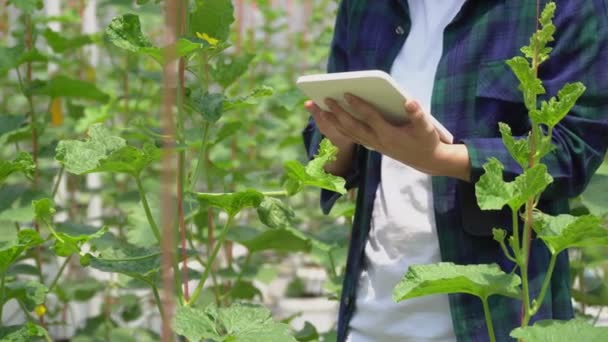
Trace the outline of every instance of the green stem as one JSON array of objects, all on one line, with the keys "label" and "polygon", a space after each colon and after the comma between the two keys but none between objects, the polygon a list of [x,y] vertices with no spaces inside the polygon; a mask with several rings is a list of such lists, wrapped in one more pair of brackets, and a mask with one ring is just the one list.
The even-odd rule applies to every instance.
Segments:
[{"label": "green stem", "polygon": [[521,267],[521,248],[519,236],[519,224],[517,214],[517,210],[512,210],[512,231],[514,242],[514,246],[512,246],[513,253],[514,253],[517,264],[517,265]]},{"label": "green stem", "polygon": [[268,196],[280,197],[284,196],[288,196],[288,195],[287,191],[265,191],[267,192],[262,192],[263,195]]},{"label": "green stem", "polygon": [[125,262],[138,261],[145,260],[151,258],[160,256],[162,254],[159,252],[151,254],[142,256],[141,256],[126,258],[106,259],[98,258],[96,259],[102,261],[107,262]]},{"label": "green stem", "polygon": [[62,165],[57,175],[57,179],[52,189],[51,198],[52,199],[54,199],[59,187],[64,171],[65,167],[62,163]]},{"label": "green stem", "polygon": [[139,177],[135,177],[136,182],[137,186],[142,202],[146,215],[147,219],[154,234],[159,244],[161,240],[159,229],[152,215],[145,193],[143,186]]},{"label": "green stem", "polygon": [[[234,283],[235,285],[241,282],[243,277],[249,266],[250,265],[253,253],[249,252],[248,251],[246,258],[240,271]],[[226,297],[230,295],[230,291],[225,292],[219,299],[220,302],[224,300]]]},{"label": "green stem", "polygon": [[225,224],[223,229],[220,235],[217,240],[211,255],[209,256],[205,270],[199,281],[199,282],[189,301],[188,301],[186,305],[190,305],[192,303],[196,303],[199,296],[213,266],[213,264],[227,236],[228,231],[233,217],[229,217]]},{"label": "green stem", "polygon": [[504,254],[507,258],[508,259],[516,264],[517,264],[517,259],[513,256],[511,254],[507,248],[505,242],[504,244],[504,240],[502,241],[500,241],[499,244]]},{"label": "green stem", "polygon": [[489,307],[487,298],[482,298],[483,309],[489,336],[491,342],[495,342],[496,340],[493,324],[492,319],[491,312]]},{"label": "green stem", "polygon": [[61,266],[56,275],[51,283],[49,287],[48,293],[51,293],[56,285],[60,277],[63,273],[68,264],[71,259],[72,255],[71,255],[67,257]]},{"label": "green stem", "polygon": [[334,258],[332,252],[331,248],[328,252],[332,276],[334,279],[338,278],[338,275],[336,269]]},{"label": "green stem", "polygon": [[[521,273],[522,283],[523,314],[521,324],[522,327],[527,326],[531,317],[531,310],[529,286],[528,271],[528,264],[530,251],[531,237],[531,225],[529,219],[525,221],[524,228],[521,254],[522,254],[520,269]],[[532,210],[530,203],[526,203],[526,217],[529,218],[529,210]]]},{"label": "green stem", "polygon": [[198,178],[205,165],[205,161],[207,150],[207,142],[209,133],[210,123],[206,121],[203,126],[203,133],[202,142],[197,161],[196,167],[191,179],[188,187],[191,192],[195,190]]},{"label": "green stem", "polygon": [[536,314],[542,305],[545,296],[548,288],[551,281],[552,275],[555,265],[557,256],[556,254],[552,254],[547,272],[544,279],[540,294],[534,301],[534,304],[531,310],[530,315],[532,316]]},{"label": "green stem", "polygon": [[164,321],[165,317],[165,316],[162,304],[158,290],[158,289],[155,285],[151,285],[153,293],[155,299],[155,303],[157,304],[158,309],[161,316],[161,320]]}]

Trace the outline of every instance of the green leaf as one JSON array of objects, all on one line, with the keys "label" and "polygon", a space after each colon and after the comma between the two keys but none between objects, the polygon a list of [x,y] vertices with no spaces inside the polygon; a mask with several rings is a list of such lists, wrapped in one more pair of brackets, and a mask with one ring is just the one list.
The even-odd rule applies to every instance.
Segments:
[{"label": "green leaf", "polygon": [[60,256],[67,257],[73,254],[80,254],[82,246],[89,241],[98,238],[102,236],[108,231],[108,227],[104,226],[93,234],[89,234],[71,235],[61,232],[57,232],[54,234],[56,239],[54,245],[52,247],[56,255]]},{"label": "green leaf", "polygon": [[334,161],[338,152],[338,148],[332,145],[329,140],[325,139],[321,142],[318,154],[305,167],[296,161],[289,161],[284,164],[289,187],[288,192],[297,189],[303,185],[308,186],[312,186],[344,194],[346,193],[345,182],[343,178],[326,173],[324,169],[324,165],[329,162]]},{"label": "green leaf", "polygon": [[226,41],[228,39],[231,25],[234,21],[234,9],[231,0],[195,0],[196,9],[190,13],[190,35],[195,36],[197,32],[201,34],[205,33],[212,38],[222,41]]},{"label": "green leaf", "polygon": [[530,116],[535,124],[543,124],[551,128],[555,127],[570,111],[583,93],[585,92],[586,88],[581,82],[566,84],[558,93],[559,101],[554,97],[550,98],[549,101],[542,101],[540,110],[535,110],[531,111]]},{"label": "green leaf", "polygon": [[513,298],[520,298],[519,286],[521,281],[518,275],[504,273],[497,264],[468,265],[458,265],[451,263],[440,263],[436,264],[411,266],[404,277],[393,290],[393,299],[397,302],[412,298],[436,294],[467,293],[485,299],[496,294]]},{"label": "green leaf", "polygon": [[608,192],[608,162],[604,162],[597,171],[590,181],[584,193],[580,195],[582,203],[589,209],[589,212],[597,216],[602,216],[608,214],[608,198],[606,195]]},{"label": "green leaf", "polygon": [[512,135],[511,128],[507,124],[500,122],[499,124],[499,128],[502,138],[503,143],[515,161],[524,169],[528,168],[530,151],[529,144],[529,138],[524,138],[516,140]]},{"label": "green leaf", "polygon": [[193,342],[208,339],[215,341],[248,342],[292,342],[296,341],[289,333],[289,326],[286,324],[273,322],[270,310],[263,307],[244,304],[235,304],[226,308],[209,307],[205,310],[188,307],[178,308],[174,321],[174,331]]},{"label": "green leaf", "polygon": [[537,59],[539,65],[549,58],[549,54],[552,50],[552,48],[545,46],[550,42],[554,40],[553,35],[556,29],[552,22],[556,7],[555,2],[549,2],[544,8],[539,21],[541,28],[532,35],[530,39],[530,43],[528,46],[524,46],[521,50],[528,59],[532,60]]},{"label": "green leaf", "polygon": [[304,327],[300,330],[296,332],[295,337],[297,341],[301,342],[316,341],[319,339],[319,335],[316,329],[310,322],[306,321]]},{"label": "green leaf", "polygon": [[312,242],[310,238],[306,236],[302,233],[292,228],[274,229],[261,231],[251,228],[237,226],[228,233],[228,239],[237,242],[245,247],[252,253],[268,250],[272,250],[280,252],[309,252],[312,246]]},{"label": "green leaf", "polygon": [[36,10],[40,10],[42,9],[44,5],[42,0],[11,0],[8,2],[14,5],[14,6],[24,12],[24,14],[30,14]]},{"label": "green leaf", "polygon": [[152,283],[160,269],[160,253],[155,249],[146,249],[124,244],[124,245],[104,250],[97,256],[90,255],[90,266],[96,269],[104,272],[121,273],[148,283]]},{"label": "green leaf", "polygon": [[4,326],[0,326],[0,340],[10,342],[23,342],[32,341],[34,337],[41,337],[48,336],[46,330],[42,327],[30,322],[26,322],[25,324],[21,325]]},{"label": "green leaf", "polygon": [[[0,115],[0,120],[2,121],[2,125],[0,125],[0,137],[6,134],[17,130],[23,126],[26,122],[26,115]],[[0,47],[0,56],[2,55],[2,50],[1,52],[2,47]]]},{"label": "green leaf", "polygon": [[265,197],[260,204],[257,210],[260,221],[270,228],[281,228],[293,226],[293,219],[295,218],[295,214],[292,208],[291,208],[278,198],[270,197]]},{"label": "green leaf", "polygon": [[73,50],[86,45],[94,43],[100,40],[98,35],[79,35],[72,38],[68,38],[64,37],[62,33],[56,32],[49,28],[48,28],[43,32],[43,36],[44,36],[49,46],[57,53],[62,53],[69,50]]},{"label": "green leaf", "polygon": [[536,108],[536,96],[540,94],[544,94],[545,90],[540,79],[536,76],[534,71],[527,60],[517,55],[506,62],[510,67],[520,82],[519,88],[522,92],[524,96],[524,101],[527,109],[531,110]]},{"label": "green leaf", "polygon": [[230,217],[234,217],[237,213],[246,208],[251,207],[258,207],[264,198],[263,194],[255,190],[247,190],[243,191],[230,193],[195,193],[201,205],[206,205],[220,208],[225,211]]},{"label": "green leaf", "polygon": [[12,161],[0,160],[0,184],[2,184],[8,177],[10,175],[17,172],[23,173],[28,179],[32,179],[36,168],[33,159],[31,155],[25,152],[19,152],[16,158]]},{"label": "green leaf", "polygon": [[106,103],[109,99],[109,95],[97,88],[94,84],[76,79],[73,79],[63,75],[59,75],[54,77],[47,82],[42,82],[34,85],[29,91],[33,95],[46,95],[52,98],[66,97],[93,100]]},{"label": "green leaf", "polygon": [[608,246],[608,229],[604,227],[601,219],[592,215],[574,216],[565,214],[556,216],[551,216],[536,211],[534,218],[534,228],[538,237],[542,239],[548,247],[552,254],[557,254],[568,248],[575,247]]},{"label": "green leaf", "polygon": [[540,342],[563,341],[573,341],[600,342],[608,340],[608,327],[595,327],[580,319],[576,319],[567,321],[547,320],[538,321],[532,326],[520,327],[512,331],[510,335],[511,337],[523,340],[525,342]]},{"label": "green leaf", "polygon": [[216,341],[223,341],[214,323],[205,310],[197,309],[190,307],[179,307],[175,315],[173,327],[176,333],[187,338],[188,340],[193,342],[200,341],[204,339],[210,339]]},{"label": "green leaf", "polygon": [[43,198],[41,199],[32,201],[32,207],[34,210],[34,214],[36,219],[47,224],[51,224],[53,220],[53,216],[56,211],[52,200],[48,198]]},{"label": "green leaf", "polygon": [[187,98],[187,102],[186,105],[196,112],[200,113],[205,121],[213,123],[218,121],[221,117],[223,112],[224,102],[226,98],[223,94],[219,93],[206,93],[196,92]]},{"label": "green leaf", "polygon": [[6,284],[6,296],[5,301],[12,299],[16,299],[24,305],[28,311],[33,311],[36,306],[44,303],[48,289],[46,286],[38,281],[29,280],[27,281],[16,281]]},{"label": "green leaf", "polygon": [[553,181],[552,177],[548,174],[545,164],[538,164],[522,173],[512,182],[505,182],[503,179],[503,171],[504,167],[498,159],[494,158],[490,158],[484,166],[485,173],[480,178],[476,185],[476,194],[478,203],[481,209],[486,210],[500,210],[507,204],[513,211],[517,211],[528,199],[533,198],[541,193]]},{"label": "green leaf", "polygon": [[255,54],[247,53],[240,56],[229,56],[222,55],[218,56],[215,67],[211,68],[210,73],[213,79],[224,88],[227,88],[243,75],[247,70],[251,62],[255,56]]},{"label": "green leaf", "polygon": [[492,231],[494,240],[500,243],[504,243],[505,237],[506,239],[507,234],[506,230],[497,228],[493,228]]},{"label": "green leaf", "polygon": [[160,158],[160,151],[152,145],[146,144],[142,150],[130,146],[126,146],[125,140],[117,136],[112,135],[107,127],[102,124],[95,124],[89,128],[88,135],[90,136],[85,141],[71,140],[63,140],[57,145],[55,158],[64,165],[67,171],[78,175],[93,172],[109,172],[126,173],[136,177],[149,165]]},{"label": "green leaf", "polygon": [[223,111],[225,112],[236,109],[246,107],[252,105],[258,104],[258,99],[266,97],[273,95],[274,91],[271,87],[263,85],[262,86],[254,88],[249,94],[244,96],[233,98],[225,99],[223,106]]},{"label": "green leaf", "polygon": [[42,244],[44,241],[36,231],[32,229],[23,229],[18,232],[17,239],[9,241],[0,241],[0,273],[5,272],[11,264],[15,262],[23,252],[31,248]]}]

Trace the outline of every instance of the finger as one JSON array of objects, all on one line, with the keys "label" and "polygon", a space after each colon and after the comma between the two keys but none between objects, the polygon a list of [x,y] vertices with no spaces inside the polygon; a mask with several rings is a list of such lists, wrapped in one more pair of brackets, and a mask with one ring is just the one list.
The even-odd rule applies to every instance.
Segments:
[{"label": "finger", "polygon": [[336,113],[323,111],[324,118],[334,126],[339,132],[355,141],[356,142],[362,144],[368,143],[373,140],[375,133],[371,127],[355,118],[347,112],[345,112],[341,115],[336,115]]},{"label": "finger", "polygon": [[316,113],[320,113],[322,109],[311,100],[306,100],[304,104],[306,110],[310,112],[311,114]]},{"label": "finger", "polygon": [[361,121],[369,122],[373,125],[384,123],[384,119],[383,119],[381,114],[375,106],[364,100],[350,93],[345,93],[344,98],[347,102],[356,112]]}]

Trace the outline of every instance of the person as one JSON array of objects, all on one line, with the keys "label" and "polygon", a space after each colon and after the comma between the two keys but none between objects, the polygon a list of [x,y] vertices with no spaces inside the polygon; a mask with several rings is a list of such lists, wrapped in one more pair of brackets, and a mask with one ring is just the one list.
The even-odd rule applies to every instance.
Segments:
[{"label": "person", "polygon": [[[361,119],[356,119],[331,99],[327,99],[328,112],[309,100],[304,106],[312,115],[303,135],[309,158],[315,155],[322,137],[326,137],[339,148],[337,159],[326,167],[326,171],[345,177],[347,189],[358,188],[356,206],[338,318],[338,341],[485,341],[488,337],[481,300],[468,294],[435,295],[393,303],[392,290],[411,265],[442,261],[464,264],[497,263],[506,273],[514,270],[514,264],[505,257],[491,233],[492,227],[511,228],[510,213],[503,211],[481,211],[476,203],[474,184],[484,172],[482,166],[490,156],[499,159],[505,166],[505,179],[512,179],[522,170],[503,146],[498,129],[498,122],[509,123],[515,135],[522,135],[531,128],[516,78],[504,61],[518,54],[536,29],[537,6],[542,9],[547,1],[515,0],[506,1],[452,0],[394,0],[380,1],[342,0],[339,5],[328,65],[328,72],[380,69],[390,73],[412,97],[404,105],[410,124],[396,126],[384,121],[373,106],[346,93],[345,98]],[[558,0],[554,22],[556,29],[551,56],[538,70],[548,95],[554,95],[567,82],[581,81],[588,87],[568,116],[554,129],[553,138],[556,150],[543,159],[554,179],[537,206],[546,213],[555,214],[568,212],[568,199],[581,193],[604,157],[608,143],[608,7],[606,0]],[[544,319],[569,319],[573,317],[568,269],[568,256],[565,252],[559,255],[548,293],[540,309],[531,322]],[[520,324],[521,301],[493,295],[490,302],[496,336],[499,341],[509,340],[509,332]],[[538,294],[549,263],[549,252],[542,242],[534,239],[531,246],[529,273],[531,294]],[[431,113],[456,137],[451,144],[441,140],[425,114]],[[322,190],[320,207],[327,214],[340,194]]]}]

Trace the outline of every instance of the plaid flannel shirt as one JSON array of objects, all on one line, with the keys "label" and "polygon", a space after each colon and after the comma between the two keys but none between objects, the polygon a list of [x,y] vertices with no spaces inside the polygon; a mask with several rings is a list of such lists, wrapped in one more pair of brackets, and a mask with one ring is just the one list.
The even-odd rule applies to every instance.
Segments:
[{"label": "plaid flannel shirt", "polygon": [[[505,177],[510,180],[521,171],[501,143],[497,122],[509,123],[515,135],[523,135],[530,127],[517,80],[503,61],[519,54],[520,47],[528,44],[530,36],[536,29],[536,0],[468,0],[444,33],[443,54],[438,66],[432,97],[432,113],[455,137],[455,141],[467,145],[471,164],[471,179],[475,183],[483,172],[482,166],[489,157],[497,157],[505,166]],[[587,86],[587,90],[567,117],[555,128],[553,141],[557,147],[556,151],[544,159],[555,181],[542,197],[539,207],[544,211],[553,214],[568,212],[568,198],[580,194],[603,159],[608,143],[608,6],[606,0],[558,0],[554,23],[557,28],[551,58],[541,66],[539,73],[549,95],[554,95],[567,82],[581,81]],[[404,43],[410,28],[407,0],[342,0],[338,12],[328,67],[329,72],[379,69],[389,72],[393,61]],[[433,177],[432,184],[436,222],[442,259],[460,264],[497,263],[507,273],[515,267],[504,255],[490,234],[493,227],[511,228],[510,213],[481,211],[476,204],[473,184],[445,177]],[[354,311],[358,280],[364,264],[364,250],[369,231],[374,198],[380,179],[381,156],[358,145],[352,169],[347,177],[347,188],[358,187],[356,210],[350,243],[338,321],[338,341],[344,341],[348,332],[348,325]],[[487,341],[487,333],[481,301],[475,297],[465,294],[449,295],[454,331],[459,341]],[[550,287],[541,309],[532,321],[543,319],[570,319],[573,313],[569,288],[568,255],[564,252],[558,259]],[[493,295],[490,302],[496,334],[499,341],[510,340],[509,334],[520,322],[521,301]],[[530,290],[533,296],[538,295],[549,261],[549,253],[543,243],[536,239],[532,242],[529,268]],[[309,158],[316,153],[321,136],[312,119],[303,133]],[[340,195],[322,190],[321,207],[326,214]]]}]

